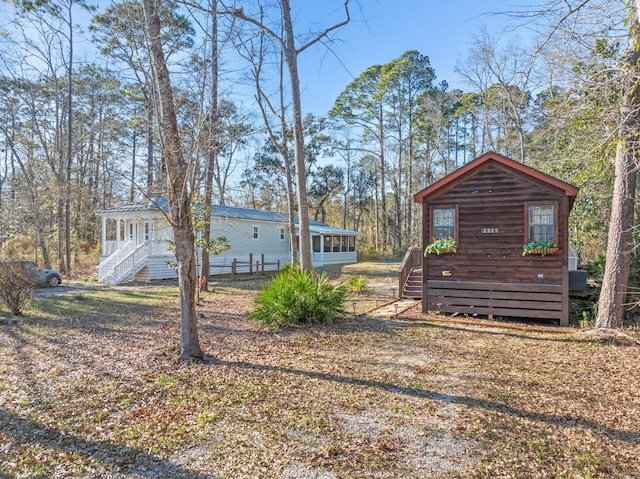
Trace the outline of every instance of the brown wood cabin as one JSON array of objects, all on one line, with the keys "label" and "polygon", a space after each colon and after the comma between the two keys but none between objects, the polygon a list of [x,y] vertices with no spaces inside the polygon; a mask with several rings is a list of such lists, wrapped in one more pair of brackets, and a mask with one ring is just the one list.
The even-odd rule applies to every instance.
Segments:
[{"label": "brown wood cabin", "polygon": [[[558,320],[561,325],[568,325],[568,217],[578,191],[576,187],[498,154],[490,152],[481,156],[414,195],[414,201],[423,205],[423,250],[435,239],[449,237],[456,239],[457,252],[447,254],[428,254],[424,257],[422,275],[422,298],[423,312],[457,313],[470,315],[512,317]],[[531,241],[555,241],[558,250],[545,254],[523,254],[523,245]]]}]

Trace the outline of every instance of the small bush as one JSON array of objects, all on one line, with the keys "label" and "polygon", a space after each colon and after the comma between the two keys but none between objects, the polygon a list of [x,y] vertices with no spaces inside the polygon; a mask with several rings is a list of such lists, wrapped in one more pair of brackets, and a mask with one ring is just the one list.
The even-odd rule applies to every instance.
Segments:
[{"label": "small bush", "polygon": [[330,283],[324,272],[319,276],[315,271],[307,272],[303,271],[297,266],[287,265],[284,270],[277,274],[270,282],[265,285],[255,301],[255,308],[249,317],[266,325],[289,326],[304,323],[330,323],[339,314],[345,314],[344,303],[347,290],[343,284],[334,285]]},{"label": "small bush", "polygon": [[0,261],[0,297],[9,309],[11,316],[20,316],[31,298],[36,283],[37,271],[31,267],[31,262],[9,260],[7,261]]},{"label": "small bush", "polygon": [[[383,251],[378,250],[373,245],[368,245],[360,244],[358,247],[357,258],[358,256],[358,261],[372,261],[385,260],[389,259],[396,258],[396,253],[388,249]],[[401,259],[402,255],[399,256]]]},{"label": "small bush", "polygon": [[589,261],[586,265],[586,269],[589,276],[593,277],[597,281],[601,281],[604,274],[605,265],[606,261],[606,257],[604,254],[600,254],[598,257],[593,260]]},{"label": "small bush", "polygon": [[367,281],[363,276],[358,275],[349,277],[347,284],[349,291],[359,293],[363,293],[368,291]]}]

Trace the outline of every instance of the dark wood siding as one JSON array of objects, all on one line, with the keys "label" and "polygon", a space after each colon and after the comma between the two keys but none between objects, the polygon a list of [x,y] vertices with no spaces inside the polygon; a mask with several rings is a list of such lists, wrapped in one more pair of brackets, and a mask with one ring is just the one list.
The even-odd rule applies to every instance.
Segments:
[{"label": "dark wood siding", "polygon": [[[427,245],[432,237],[430,212],[432,207],[454,204],[458,206],[458,248],[456,254],[440,255],[429,255],[425,258],[423,273],[423,310],[434,311],[537,317],[564,320],[566,305],[562,294],[568,254],[567,247],[567,219],[569,211],[569,201],[563,191],[498,163],[488,162],[469,175],[461,177],[427,199],[423,207],[424,223],[423,237]],[[545,256],[522,256],[522,245],[527,242],[525,228],[525,202],[548,201],[557,205],[558,244],[560,248],[557,253]]]},{"label": "dark wood siding", "polygon": [[425,302],[426,310],[431,311],[449,313],[460,313],[476,315],[490,315],[563,320],[563,290],[561,285],[536,285],[505,283],[456,282],[452,281],[428,281],[427,286],[427,297]]}]

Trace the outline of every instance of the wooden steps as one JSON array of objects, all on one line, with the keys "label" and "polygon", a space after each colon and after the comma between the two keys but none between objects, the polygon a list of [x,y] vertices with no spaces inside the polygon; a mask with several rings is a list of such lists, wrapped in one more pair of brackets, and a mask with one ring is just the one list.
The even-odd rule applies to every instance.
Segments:
[{"label": "wooden steps", "polygon": [[411,271],[402,291],[401,298],[420,299],[422,298],[422,268],[415,268],[411,270]]}]

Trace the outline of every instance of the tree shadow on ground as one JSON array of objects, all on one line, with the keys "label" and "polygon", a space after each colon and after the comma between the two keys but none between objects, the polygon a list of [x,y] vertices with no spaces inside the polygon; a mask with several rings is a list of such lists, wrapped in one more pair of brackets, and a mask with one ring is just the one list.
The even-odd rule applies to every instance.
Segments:
[{"label": "tree shadow on ground", "polygon": [[465,327],[462,323],[454,324],[435,321],[424,320],[404,319],[400,317],[394,320],[383,320],[386,324],[392,328],[428,328],[446,330],[474,334],[508,337],[538,341],[557,342],[575,344],[586,344],[591,343],[595,344],[610,343],[614,340],[617,347],[628,346],[638,346],[631,341],[626,340],[622,337],[611,338],[589,337],[576,337],[575,335],[579,330],[569,333],[562,333],[555,331],[532,331],[528,334],[526,329],[512,329],[508,323],[503,324],[497,324],[477,325],[477,327]]},{"label": "tree shadow on ground", "polygon": [[[13,438],[18,443],[37,445],[61,452],[73,453],[93,458],[121,475],[150,478],[203,479],[215,479],[214,476],[200,474],[184,468],[169,460],[159,458],[139,449],[128,447],[117,443],[88,440],[68,434],[30,419],[24,418],[0,407],[0,431]],[[9,477],[0,473],[0,478]]]},{"label": "tree shadow on ground", "polygon": [[516,417],[557,425],[562,427],[591,430],[597,434],[603,434],[612,439],[640,446],[640,431],[624,430],[615,429],[580,417],[565,416],[554,414],[539,413],[513,407],[503,403],[466,396],[442,393],[416,388],[405,387],[385,382],[290,368],[277,366],[219,360],[215,358],[208,358],[206,362],[211,365],[251,370],[276,372],[352,385],[375,388],[395,394],[432,400],[444,403],[464,405],[470,407],[505,414]]}]

